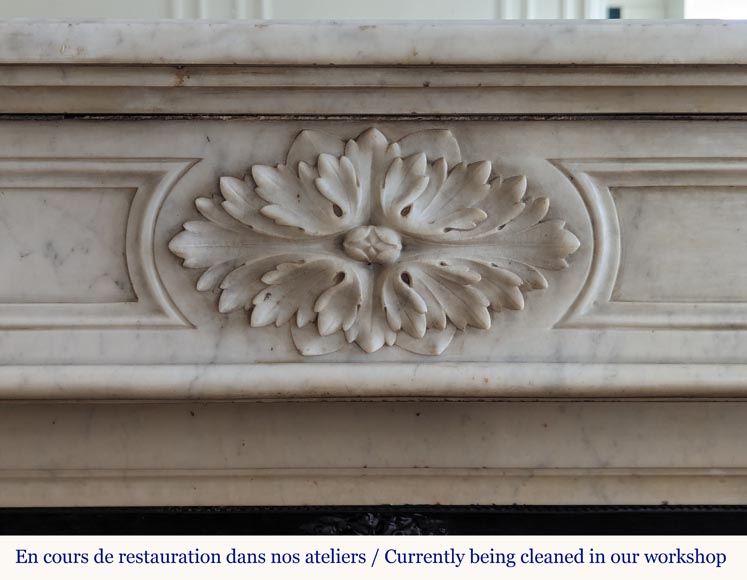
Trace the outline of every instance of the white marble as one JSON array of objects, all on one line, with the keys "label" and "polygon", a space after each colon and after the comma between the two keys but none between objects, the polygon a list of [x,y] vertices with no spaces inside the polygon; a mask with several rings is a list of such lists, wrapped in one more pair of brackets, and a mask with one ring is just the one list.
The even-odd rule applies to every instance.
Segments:
[{"label": "white marble", "polygon": [[[258,211],[271,202],[257,198],[257,214],[246,214],[290,239],[247,234],[246,226],[213,205],[201,207],[236,231],[218,227],[196,210],[195,199],[228,191],[226,183],[252,191],[241,178],[254,167],[281,164],[298,133],[311,129],[342,139],[352,139],[371,128],[368,122],[176,120],[118,121],[13,121],[0,138],[0,155],[54,159],[40,176],[26,175],[40,165],[17,168],[8,186],[32,179],[42,188],[55,184],[58,201],[86,202],[73,186],[102,187],[120,200],[119,187],[134,187],[141,208],[122,215],[118,222],[137,303],[79,288],[64,300],[40,301],[32,284],[24,301],[28,267],[19,254],[32,246],[17,248],[17,273],[4,282],[9,299],[0,309],[3,336],[1,388],[7,397],[44,396],[44,384],[59,397],[96,394],[94,380],[56,371],[59,365],[95,365],[100,398],[108,398],[116,388],[143,396],[138,384],[160,383],[159,397],[215,397],[228,391],[241,398],[264,397],[275,388],[278,396],[314,394],[371,396],[420,393],[441,384],[460,397],[522,393],[521,389],[606,396],[649,385],[649,394],[692,395],[703,382],[730,395],[743,371],[745,292],[739,252],[729,253],[739,235],[746,175],[739,155],[742,139],[740,121],[698,121],[699,139],[692,141],[694,121],[430,121],[427,125],[458,143],[460,156],[470,162],[490,161],[494,185],[498,174],[522,187],[516,195],[549,202],[546,222],[562,237],[500,237],[473,238],[483,243],[445,239],[436,254],[472,271],[467,260],[499,260],[507,290],[520,283],[521,303],[488,305],[481,302],[491,288],[464,285],[463,303],[488,320],[462,319],[457,305],[434,301],[434,313],[446,307],[449,325],[456,329],[435,358],[381,342],[369,353],[339,331],[320,337],[316,322],[304,326],[312,348],[334,339],[335,352],[311,358],[301,356],[292,337],[297,318],[258,322],[246,313],[273,286],[261,280],[277,266],[265,261],[235,289],[230,308],[225,301],[228,275],[248,259],[285,256],[279,263],[295,263],[300,254],[332,260],[329,289],[337,272],[350,271],[358,293],[364,274],[391,281],[388,264],[367,265],[350,256],[341,243],[358,222],[319,239],[278,224]],[[57,217],[40,212],[34,215],[40,235],[36,252],[43,256],[45,246],[79,238],[80,232],[56,227]],[[372,287],[369,298],[359,293],[361,307],[376,308],[380,332],[396,332],[381,303],[383,289]],[[423,126],[416,121],[376,122],[377,130],[397,142]],[[416,286],[425,274],[418,265],[432,260],[410,242],[392,268],[402,268],[415,247],[414,269],[406,270]],[[86,231],[96,231],[99,219],[114,219],[106,205],[93,214],[69,209]],[[95,254],[77,268],[81,285],[108,267]],[[312,308],[325,290],[300,286],[298,300]],[[530,270],[524,264],[537,266],[537,288],[523,287]],[[470,373],[456,366],[453,377],[435,369],[468,362]],[[142,365],[166,365],[149,382]],[[61,292],[60,281],[41,267],[38,272]],[[361,377],[360,364],[384,367]],[[203,278],[208,267],[218,265],[210,285]],[[301,382],[288,381],[289,372],[301,372]],[[675,269],[665,267],[688,248]],[[235,366],[259,364],[252,373]],[[180,257],[204,256],[184,265]],[[631,218],[643,231],[628,231]],[[198,233],[182,234],[185,222]],[[499,203],[504,189],[491,193]],[[42,193],[27,196],[34,205]],[[429,300],[431,290],[417,288]],[[665,262],[652,278],[658,260]],[[710,199],[720,201],[711,212]],[[77,309],[85,319],[69,315]],[[124,237],[121,224],[130,221]],[[402,300],[395,292],[387,300]]]},{"label": "white marble", "polygon": [[714,403],[584,402],[443,403],[399,401],[358,403],[130,404],[6,404],[0,408],[0,440],[23,442],[1,448],[0,491],[3,505],[244,505],[459,504],[744,504],[747,476],[742,443],[745,436],[745,402]]},{"label": "white marble", "polygon": [[724,21],[689,21],[685,22],[535,21],[531,22],[493,21],[444,22],[420,21],[331,21],[309,22],[279,21],[107,21],[105,34],[100,21],[48,21],[15,19],[0,23],[0,63],[153,64],[390,65],[418,65],[663,64],[745,64],[745,23]]},{"label": "white marble", "polygon": [[0,22],[0,399],[0,500],[4,505],[135,503],[569,503],[744,502],[743,399],[747,393],[747,281],[742,243],[747,212],[745,25],[720,23],[557,24],[205,23],[50,23]]}]

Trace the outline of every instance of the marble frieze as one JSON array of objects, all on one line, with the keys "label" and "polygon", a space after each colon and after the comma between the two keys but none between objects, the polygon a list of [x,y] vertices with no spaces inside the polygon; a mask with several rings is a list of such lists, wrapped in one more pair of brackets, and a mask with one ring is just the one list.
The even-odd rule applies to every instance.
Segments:
[{"label": "marble frieze", "polygon": [[[747,81],[738,50],[744,26],[709,23],[636,25],[384,24],[131,23],[74,23],[0,22],[0,219],[0,396],[11,399],[219,399],[417,397],[603,397],[742,396],[747,344],[747,267],[742,249],[747,202],[747,146],[742,129]],[[282,40],[312,34],[321,39],[302,52]],[[708,50],[692,48],[693,35],[720,39]],[[156,46],[134,42],[158,31]]]}]

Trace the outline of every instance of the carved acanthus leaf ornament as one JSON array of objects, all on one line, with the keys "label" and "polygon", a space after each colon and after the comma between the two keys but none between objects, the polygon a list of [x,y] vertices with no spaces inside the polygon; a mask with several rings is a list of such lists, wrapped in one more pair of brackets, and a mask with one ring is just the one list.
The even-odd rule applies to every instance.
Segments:
[{"label": "carved acanthus leaf ornament", "polygon": [[368,354],[392,344],[420,354],[438,355],[449,345],[457,330],[490,329],[494,312],[524,309],[526,291],[546,288],[548,283],[538,269],[558,270],[567,267],[566,259],[580,244],[560,220],[543,221],[549,208],[548,198],[525,199],[526,177],[494,178],[490,161],[463,163],[457,141],[449,131],[428,129],[391,142],[379,130],[371,129],[348,141],[317,131],[302,131],[290,147],[285,164],[274,166],[254,165],[246,178],[224,177],[220,180],[221,196],[196,199],[196,205],[205,220],[187,222],[168,247],[190,268],[206,269],[196,284],[200,292],[220,288],[219,310],[224,314],[239,309],[250,311],[250,326],[289,325],[295,345],[303,355],[328,354],[354,342]]}]

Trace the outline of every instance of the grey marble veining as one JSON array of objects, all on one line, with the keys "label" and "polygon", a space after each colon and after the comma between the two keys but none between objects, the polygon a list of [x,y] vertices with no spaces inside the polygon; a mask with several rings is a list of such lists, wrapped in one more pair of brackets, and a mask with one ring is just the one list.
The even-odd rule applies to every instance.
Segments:
[{"label": "grey marble veining", "polygon": [[0,21],[0,452],[0,503],[6,505],[432,503],[744,503],[747,462],[743,450],[747,385],[747,259],[747,174],[745,24],[736,23],[444,23],[60,22]]}]

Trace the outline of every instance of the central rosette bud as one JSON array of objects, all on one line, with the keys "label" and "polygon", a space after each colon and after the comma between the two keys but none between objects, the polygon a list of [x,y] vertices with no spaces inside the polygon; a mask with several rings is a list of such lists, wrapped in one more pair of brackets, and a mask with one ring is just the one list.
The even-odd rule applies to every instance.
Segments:
[{"label": "central rosette bud", "polygon": [[352,258],[361,262],[385,264],[391,264],[397,261],[402,249],[402,242],[400,234],[388,227],[367,225],[357,227],[348,232],[343,242],[344,251]]}]

